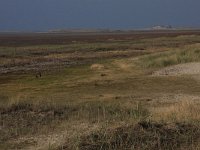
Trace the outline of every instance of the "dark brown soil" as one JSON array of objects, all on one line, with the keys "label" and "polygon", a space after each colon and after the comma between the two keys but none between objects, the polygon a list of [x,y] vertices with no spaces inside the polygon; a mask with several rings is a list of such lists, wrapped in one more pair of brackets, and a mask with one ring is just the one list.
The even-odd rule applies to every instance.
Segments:
[{"label": "dark brown soil", "polygon": [[178,31],[172,30],[167,30],[165,31],[139,31],[119,32],[111,32],[105,33],[107,32],[97,33],[18,33],[14,34],[12,33],[8,34],[2,33],[0,35],[0,46],[21,46],[30,45],[61,44],[66,44],[76,42],[105,42],[111,40],[109,39],[118,40],[127,40],[127,39],[131,40],[148,38],[165,37],[174,37],[180,35],[200,35],[200,30],[176,30]]}]

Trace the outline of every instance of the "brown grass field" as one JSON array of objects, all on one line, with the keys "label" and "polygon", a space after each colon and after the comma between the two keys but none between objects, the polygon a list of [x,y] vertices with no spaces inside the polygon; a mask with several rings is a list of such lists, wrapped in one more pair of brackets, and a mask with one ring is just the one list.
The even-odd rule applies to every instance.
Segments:
[{"label": "brown grass field", "polygon": [[196,150],[200,149],[200,30],[170,30],[168,31],[139,31],[98,33],[0,33],[0,149],[5,150],[14,150],[18,149],[29,150],[133,150]]}]

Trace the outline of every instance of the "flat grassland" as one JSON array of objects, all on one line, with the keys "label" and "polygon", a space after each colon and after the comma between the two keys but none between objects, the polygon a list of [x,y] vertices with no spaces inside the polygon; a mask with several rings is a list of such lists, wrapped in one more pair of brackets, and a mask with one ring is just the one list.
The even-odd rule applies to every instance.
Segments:
[{"label": "flat grassland", "polygon": [[18,34],[0,34],[0,149],[9,149],[68,150],[78,149],[83,150],[110,150],[139,149],[143,150],[167,149],[171,150],[178,149],[200,149],[200,31],[144,31],[116,33],[94,33],[68,34],[64,33]]}]

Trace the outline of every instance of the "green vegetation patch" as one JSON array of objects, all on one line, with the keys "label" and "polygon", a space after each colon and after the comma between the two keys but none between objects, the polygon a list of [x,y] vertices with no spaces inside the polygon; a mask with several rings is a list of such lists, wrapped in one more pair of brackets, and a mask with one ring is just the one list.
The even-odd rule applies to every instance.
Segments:
[{"label": "green vegetation patch", "polygon": [[154,54],[144,56],[139,59],[137,63],[141,66],[145,68],[159,68],[183,63],[194,62],[200,61],[200,46],[196,47],[187,48],[183,50],[173,50],[166,52],[162,52]]}]

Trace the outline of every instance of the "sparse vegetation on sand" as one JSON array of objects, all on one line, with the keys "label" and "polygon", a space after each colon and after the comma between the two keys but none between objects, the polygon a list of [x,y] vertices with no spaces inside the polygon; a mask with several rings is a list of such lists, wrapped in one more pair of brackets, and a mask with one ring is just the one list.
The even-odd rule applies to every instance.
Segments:
[{"label": "sparse vegetation on sand", "polygon": [[154,34],[143,37],[141,32],[141,38],[136,38],[132,35],[123,36],[109,35],[108,38],[98,39],[89,38],[85,41],[81,40],[75,42],[57,43],[58,36],[55,41],[51,43],[35,43],[39,37],[34,37],[37,39],[24,44],[24,43],[17,40],[9,46],[9,41],[3,43],[0,41],[0,55],[0,149],[5,150],[17,149],[58,150],[71,150],[75,149],[86,150],[112,150],[137,149],[146,150],[165,149],[172,150],[177,149],[186,150],[200,149],[200,81],[199,74],[185,74],[170,76],[153,76],[148,73],[159,70],[169,66],[191,62],[199,62],[200,58],[200,36],[196,35],[185,35],[185,33],[178,32],[174,35],[169,37],[165,34],[154,35]]}]

